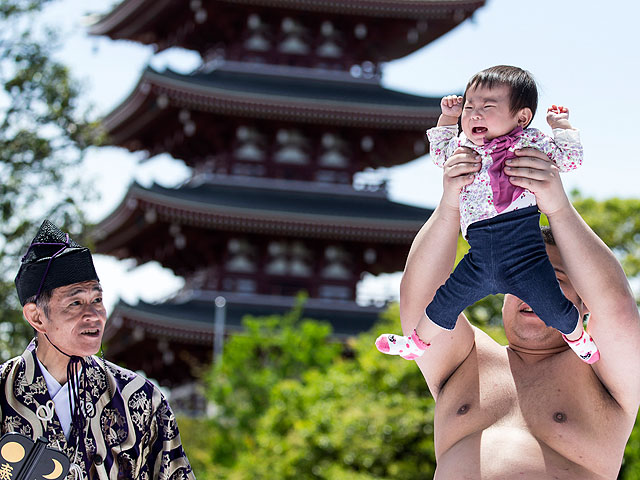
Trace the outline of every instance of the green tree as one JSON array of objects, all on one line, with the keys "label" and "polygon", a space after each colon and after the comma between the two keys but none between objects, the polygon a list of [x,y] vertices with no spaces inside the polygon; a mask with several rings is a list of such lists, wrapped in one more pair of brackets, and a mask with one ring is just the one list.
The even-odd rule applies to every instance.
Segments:
[{"label": "green tree", "polygon": [[185,448],[199,479],[307,479],[358,480],[378,478],[411,479],[429,478],[435,467],[433,440],[433,402],[421,374],[412,362],[393,362],[391,358],[379,354],[372,346],[376,336],[398,325],[398,308],[394,304],[374,331],[365,333],[343,345],[330,341],[331,329],[328,325],[301,319],[299,308],[288,315],[245,319],[247,334],[234,336],[226,345],[223,362],[213,367],[208,378],[208,396],[217,406],[216,416],[209,420],[180,419],[180,428]]},{"label": "green tree", "polygon": [[392,358],[381,355],[372,346],[377,335],[397,327],[399,318],[396,304],[385,313],[379,325],[372,331],[361,335],[349,344],[351,355],[347,357],[337,357],[328,370],[309,369],[302,377],[279,382],[269,394],[269,407],[257,424],[255,431],[255,449],[242,452],[235,468],[229,478],[233,480],[278,478],[283,480],[304,479],[350,480],[383,479],[414,480],[432,477],[435,469],[435,458],[433,440],[433,420],[434,402],[419,371],[412,362],[394,362]]},{"label": "green tree", "polygon": [[89,191],[78,182],[79,175],[71,175],[74,167],[80,164],[87,147],[100,142],[96,124],[88,119],[88,114],[79,110],[79,86],[72,80],[69,69],[52,57],[59,45],[55,34],[38,23],[38,14],[51,0],[1,0],[0,5],[0,81],[3,86],[0,97],[0,266],[5,274],[0,280],[0,362],[22,351],[31,332],[23,320],[13,285],[13,277],[17,271],[20,257],[40,222],[45,218],[50,218],[57,223],[76,232],[83,230],[85,219],[79,206]]},{"label": "green tree", "polygon": [[207,396],[215,406],[216,412],[209,426],[218,432],[210,460],[219,466],[228,466],[234,463],[238,452],[255,448],[255,431],[257,423],[269,406],[270,394],[278,382],[299,379],[309,368],[324,372],[340,354],[342,347],[340,343],[329,340],[331,329],[329,325],[302,318],[302,307],[305,296],[300,296],[296,307],[290,313],[259,318],[246,317],[243,322],[245,330],[243,334],[235,335],[226,343],[222,360],[214,365],[207,379]]},{"label": "green tree", "polygon": [[640,276],[640,199],[629,199],[613,198],[602,201],[598,201],[592,198],[585,198],[578,192],[573,192],[572,202],[586,222],[605,243],[615,252],[629,278]]}]

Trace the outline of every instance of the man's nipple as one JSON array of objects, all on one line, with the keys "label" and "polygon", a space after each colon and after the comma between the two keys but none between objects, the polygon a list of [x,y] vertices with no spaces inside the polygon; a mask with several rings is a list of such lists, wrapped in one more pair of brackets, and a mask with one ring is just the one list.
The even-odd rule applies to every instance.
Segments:
[{"label": "man's nipple", "polygon": [[553,415],[553,420],[557,423],[565,423],[567,419],[566,414],[562,412],[555,412]]}]

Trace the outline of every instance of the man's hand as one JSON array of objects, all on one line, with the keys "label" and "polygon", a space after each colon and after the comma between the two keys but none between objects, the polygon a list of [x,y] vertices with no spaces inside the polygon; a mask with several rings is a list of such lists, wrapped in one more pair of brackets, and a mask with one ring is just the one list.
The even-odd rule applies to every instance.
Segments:
[{"label": "man's hand", "polygon": [[540,211],[549,216],[571,205],[562,184],[558,167],[541,151],[531,148],[514,150],[517,157],[506,161],[505,173],[509,176],[510,182],[514,185],[527,189],[535,194]]},{"label": "man's hand", "polygon": [[569,111],[567,107],[553,105],[548,108],[546,118],[548,124],[553,128],[570,129],[572,128],[568,120],[569,116]]},{"label": "man's hand", "polygon": [[438,120],[437,125],[439,126],[456,125],[458,120],[462,113],[462,105],[463,99],[461,96],[453,95],[449,95],[442,98],[441,103],[441,109],[442,113]]},{"label": "man's hand", "polygon": [[459,197],[462,190],[465,186],[472,183],[477,173],[481,168],[481,158],[472,149],[465,147],[461,147],[447,160],[444,166],[443,179],[443,196],[441,202],[447,206],[455,209],[459,209]]}]

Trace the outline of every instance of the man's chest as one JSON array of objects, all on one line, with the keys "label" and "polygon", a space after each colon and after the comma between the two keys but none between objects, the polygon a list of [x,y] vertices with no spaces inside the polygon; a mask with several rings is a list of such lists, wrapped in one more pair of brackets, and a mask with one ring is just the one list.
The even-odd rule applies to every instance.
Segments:
[{"label": "man's chest", "polygon": [[601,436],[603,418],[616,425],[617,411],[589,367],[583,369],[581,364],[576,365],[572,358],[567,362],[562,359],[526,364],[508,355],[480,361],[476,358],[469,358],[451,377],[442,390],[436,403],[435,424],[436,448],[444,451],[465,437],[496,427],[509,427],[525,432],[537,441],[545,444],[569,458],[596,445],[592,440]]}]

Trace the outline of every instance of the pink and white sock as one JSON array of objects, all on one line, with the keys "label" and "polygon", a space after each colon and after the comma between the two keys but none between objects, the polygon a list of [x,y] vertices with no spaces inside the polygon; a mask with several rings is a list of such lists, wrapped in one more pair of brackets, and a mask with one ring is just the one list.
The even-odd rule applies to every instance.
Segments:
[{"label": "pink and white sock", "polygon": [[391,355],[398,355],[408,360],[413,360],[416,358],[421,357],[426,349],[430,345],[423,342],[419,337],[415,329],[414,330],[411,336],[403,336],[392,334],[384,334],[379,336],[375,343],[380,352]]},{"label": "pink and white sock", "polygon": [[600,357],[599,351],[593,340],[587,332],[584,330],[580,338],[574,341],[569,340],[566,336],[563,335],[563,339],[582,360],[588,364],[592,364],[598,361]]}]

